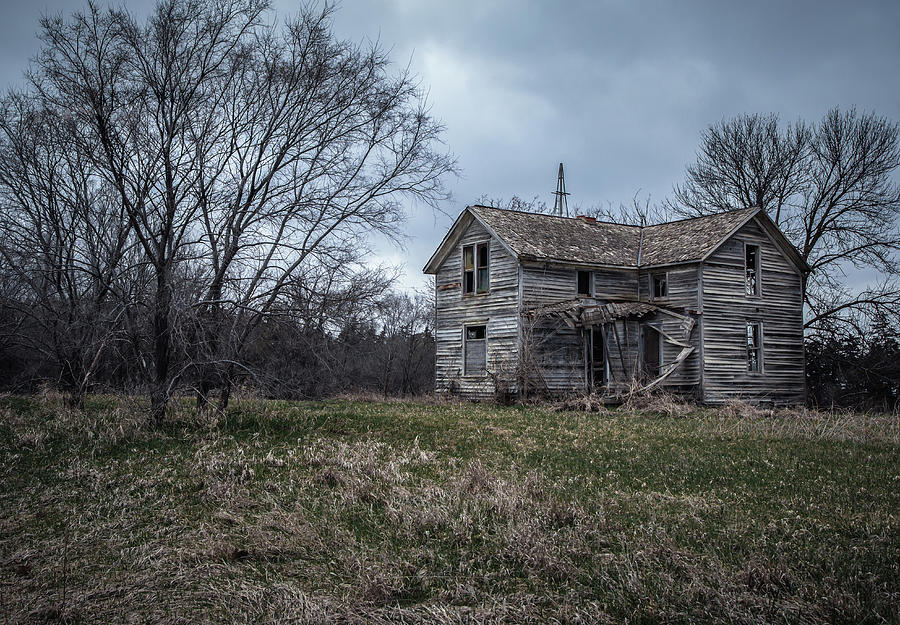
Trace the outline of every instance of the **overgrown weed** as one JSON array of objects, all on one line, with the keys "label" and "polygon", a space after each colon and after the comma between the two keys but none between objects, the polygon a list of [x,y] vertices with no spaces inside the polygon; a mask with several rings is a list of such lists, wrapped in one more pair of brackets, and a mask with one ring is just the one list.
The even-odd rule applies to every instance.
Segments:
[{"label": "overgrown weed", "polygon": [[735,405],[725,410],[682,406],[668,400],[612,410],[603,415],[459,404],[236,401],[224,416],[197,422],[187,401],[175,414],[170,428],[154,432],[141,430],[141,401],[90,398],[84,411],[64,412],[52,397],[28,405],[4,397],[0,466],[6,487],[0,491],[0,621],[167,622],[261,622],[434,623],[643,621],[650,622],[818,623],[898,620],[900,600],[900,534],[896,427],[888,420],[810,411],[760,411]]}]

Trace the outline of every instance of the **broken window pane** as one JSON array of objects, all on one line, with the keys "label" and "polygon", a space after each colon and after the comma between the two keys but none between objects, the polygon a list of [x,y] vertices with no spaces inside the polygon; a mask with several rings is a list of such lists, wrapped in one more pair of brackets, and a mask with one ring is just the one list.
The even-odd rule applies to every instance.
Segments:
[{"label": "broken window pane", "polygon": [[668,297],[667,274],[657,274],[652,276],[652,295],[653,299],[660,299]]},{"label": "broken window pane", "polygon": [[747,322],[747,360],[749,372],[761,372],[761,356],[760,325],[758,322]]},{"label": "broken window pane", "polygon": [[474,255],[474,246],[463,246],[463,294],[473,293],[475,289]]},{"label": "broken window pane", "polygon": [[755,245],[745,245],[745,261],[746,283],[746,295],[759,295],[759,247]]}]

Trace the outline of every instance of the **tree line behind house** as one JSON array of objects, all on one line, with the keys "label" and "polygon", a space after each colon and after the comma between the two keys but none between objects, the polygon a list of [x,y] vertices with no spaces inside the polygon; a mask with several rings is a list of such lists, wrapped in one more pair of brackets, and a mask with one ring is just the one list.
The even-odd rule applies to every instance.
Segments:
[{"label": "tree line behind house", "polygon": [[80,403],[87,390],[110,388],[147,392],[151,401],[150,424],[161,422],[173,394],[193,391],[201,408],[216,394],[224,406],[236,382],[252,381],[268,394],[310,396],[356,387],[410,393],[427,387],[427,369],[417,365],[429,348],[429,331],[420,299],[393,292],[387,270],[366,263],[373,233],[398,241],[407,202],[434,205],[447,196],[441,180],[456,169],[454,158],[440,145],[442,126],[429,115],[424,92],[406,71],[395,71],[380,46],[339,41],[332,33],[333,6],[307,6],[279,27],[266,1],[163,0],[142,24],[125,10],[90,6],[68,18],[47,15],[41,22],[42,49],[28,75],[29,86],[0,102],[0,230],[3,351],[7,386],[44,377]]},{"label": "tree line behind house", "polygon": [[[26,391],[46,383],[62,390],[78,405],[88,391],[143,392],[151,398],[150,424],[160,422],[173,395],[193,393],[200,409],[213,399],[225,406],[235,384],[250,385],[269,396],[320,397],[349,389],[404,395],[429,391],[434,370],[430,293],[410,295],[397,290],[391,270],[367,263],[372,233],[398,240],[409,203],[436,206],[449,197],[442,181],[457,171],[456,161],[441,145],[443,127],[431,117],[423,89],[408,72],[394,70],[383,48],[338,40],[331,30],[333,7],[307,7],[278,27],[266,1],[165,0],[142,23],[126,11],[91,6],[69,17],[47,16],[41,22],[42,49],[27,74],[27,87],[0,100],[0,384],[5,390]],[[818,404],[894,408],[900,394],[900,287],[898,283],[900,189],[896,182],[900,153],[897,124],[873,114],[832,110],[819,123],[782,125],[775,116],[747,115],[714,124],[701,136],[697,160],[667,203],[593,212],[641,222],[750,206],[763,207],[814,269],[804,286],[810,399]],[[541,211],[540,202],[513,200],[514,207]]]}]

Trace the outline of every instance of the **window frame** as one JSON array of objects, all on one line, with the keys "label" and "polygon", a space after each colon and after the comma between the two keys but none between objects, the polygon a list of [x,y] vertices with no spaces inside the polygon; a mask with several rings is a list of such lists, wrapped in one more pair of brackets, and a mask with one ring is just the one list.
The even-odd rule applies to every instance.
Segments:
[{"label": "window frame", "polygon": [[655,323],[645,323],[641,325],[640,348],[640,365],[641,371],[646,373],[646,334],[648,330],[654,331],[657,335],[657,371],[653,379],[658,378],[664,369],[664,338],[659,324]]},{"label": "window frame", "polygon": [[[758,298],[762,296],[761,265],[761,246],[758,244],[744,241],[743,245],[744,251],[744,293],[746,297],[753,298]],[[755,266],[753,270],[755,277],[754,292],[749,291],[749,269],[747,261],[748,252],[749,248],[755,248]]]},{"label": "window frame", "polygon": [[[490,241],[484,241],[462,245],[460,254],[461,262],[461,292],[463,296],[483,295],[490,293]],[[466,250],[472,249],[472,257],[473,261],[471,270],[466,268]],[[479,265],[479,252],[485,250],[485,264],[483,267]],[[472,290],[467,290],[466,276],[470,273],[472,274]],[[480,270],[484,269],[487,279],[483,281],[479,279]],[[483,286],[482,282],[486,282]]]},{"label": "window frame", "polygon": [[[765,373],[764,356],[764,333],[763,322],[760,320],[747,320],[746,323],[744,339],[745,345],[745,360],[747,367],[746,373],[750,375],[760,375]],[[757,328],[755,337],[757,342],[753,347],[750,343],[751,331],[753,327]],[[757,366],[756,370],[751,368],[751,352],[756,351],[756,362]]]},{"label": "window frame", "polygon": [[[576,296],[594,297],[594,272],[587,270],[576,270]],[[581,276],[586,273],[588,277],[588,291],[584,292],[580,291]]]},{"label": "window frame", "polygon": [[[648,290],[649,294],[649,299],[652,301],[661,301],[669,299],[669,271],[663,272],[652,272],[648,274],[649,282],[649,286]],[[661,276],[665,282],[665,295],[659,296],[655,295],[655,289],[657,280]]]},{"label": "window frame", "polygon": [[[487,356],[488,324],[485,320],[485,322],[469,323],[464,324],[462,330],[462,372],[464,377],[487,377]],[[467,347],[468,343],[474,341],[482,341],[484,344],[484,366],[479,373],[468,372],[467,363]],[[480,339],[468,339],[468,330],[479,327],[484,329],[484,337]]]}]

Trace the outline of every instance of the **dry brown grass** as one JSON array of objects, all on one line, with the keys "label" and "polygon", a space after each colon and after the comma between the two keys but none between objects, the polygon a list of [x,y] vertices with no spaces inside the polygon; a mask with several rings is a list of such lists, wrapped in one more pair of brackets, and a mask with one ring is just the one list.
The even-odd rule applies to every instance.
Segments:
[{"label": "dry brown grass", "polygon": [[48,399],[36,406],[6,398],[0,444],[0,526],[0,622],[280,623],[549,623],[644,622],[822,623],[890,620],[898,616],[897,441],[887,422],[846,423],[815,413],[794,415],[741,412],[683,412],[664,403],[643,414],[635,405],[601,415],[523,408],[414,403],[244,403],[217,420],[194,420],[186,409],[166,431],[146,433],[112,401],[65,413]]},{"label": "dry brown grass", "polygon": [[761,408],[744,402],[732,401],[713,411],[707,411],[712,417],[713,428],[716,433],[737,437],[753,435],[774,438],[797,438],[861,443],[878,442],[900,444],[900,416],[881,413],[860,413],[847,410],[817,410],[804,407],[784,408]]},{"label": "dry brown grass", "polygon": [[698,406],[689,400],[674,394],[661,392],[651,393],[634,393],[628,396],[621,409],[634,413],[659,415],[670,418],[683,417],[695,414],[699,411]]}]

